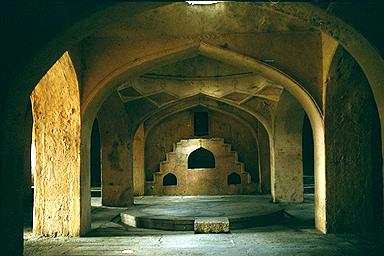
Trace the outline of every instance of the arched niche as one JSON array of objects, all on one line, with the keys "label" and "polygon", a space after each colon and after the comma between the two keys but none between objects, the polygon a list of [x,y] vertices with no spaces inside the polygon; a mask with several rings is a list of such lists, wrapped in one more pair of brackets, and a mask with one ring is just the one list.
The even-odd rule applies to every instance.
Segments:
[{"label": "arched niche", "polygon": [[238,174],[234,172],[232,173],[229,175],[228,174],[227,183],[228,185],[232,185],[241,184],[241,176]]},{"label": "arched niche", "polygon": [[177,178],[174,174],[170,173],[166,174],[163,178],[163,186],[173,186],[177,185]]},{"label": "arched niche", "polygon": [[[183,100],[177,101],[175,105],[171,107],[166,107],[161,111],[157,111],[145,121],[145,142],[145,147],[146,180],[151,182],[153,172],[157,171],[159,162],[166,158],[165,153],[159,154],[157,149],[159,145],[171,149],[174,141],[184,138],[193,138],[193,131],[190,127],[192,116],[192,112],[196,109],[202,109],[209,112],[211,117],[210,127],[211,136],[223,138],[227,143],[231,144],[233,148],[238,154],[239,161],[244,163],[247,171],[251,175],[253,183],[259,183],[263,188],[270,187],[270,166],[269,161],[270,155],[269,144],[265,144],[269,139],[268,133],[257,119],[249,113],[220,101],[201,95],[200,96],[188,98]],[[144,183],[140,169],[136,168],[133,179],[140,180]],[[232,124],[230,129],[223,129],[227,124]],[[259,147],[259,140],[264,143],[262,148]],[[216,104],[220,104],[220,108],[216,106]],[[168,132],[173,130],[176,132]],[[261,159],[260,155],[264,156]]]},{"label": "arched niche", "polygon": [[202,147],[200,147],[189,154],[188,159],[188,169],[192,169],[209,168],[215,168],[215,159],[214,154],[210,151]]}]

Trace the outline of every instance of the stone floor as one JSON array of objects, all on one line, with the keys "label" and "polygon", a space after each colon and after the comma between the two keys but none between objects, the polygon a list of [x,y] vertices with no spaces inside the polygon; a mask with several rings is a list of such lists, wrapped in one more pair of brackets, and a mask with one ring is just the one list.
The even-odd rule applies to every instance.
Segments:
[{"label": "stone floor", "polygon": [[[92,230],[86,237],[76,238],[36,238],[32,236],[30,227],[26,226],[25,233],[25,255],[140,255],[265,255],[384,255],[384,234],[338,234],[322,235],[313,228],[313,196],[307,195],[304,204],[282,205],[287,212],[296,218],[287,217],[277,225],[245,229],[235,230],[228,234],[195,234],[191,231],[169,231],[134,228],[126,228],[119,224],[119,214],[125,208],[118,208],[102,207],[98,199],[93,197],[92,204]],[[141,200],[153,200],[150,198],[137,198],[136,204]],[[160,200],[169,200],[165,197]]]}]

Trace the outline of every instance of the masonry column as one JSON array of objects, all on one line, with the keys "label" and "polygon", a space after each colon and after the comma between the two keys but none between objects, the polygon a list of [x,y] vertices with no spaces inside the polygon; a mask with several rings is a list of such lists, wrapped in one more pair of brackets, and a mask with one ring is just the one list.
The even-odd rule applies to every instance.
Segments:
[{"label": "masonry column", "polygon": [[259,188],[261,193],[266,194],[272,193],[271,192],[271,179],[270,158],[270,152],[269,137],[268,133],[265,128],[260,125],[258,128],[258,136],[259,156],[260,168],[259,172],[260,182],[260,186]]},{"label": "masonry column", "polygon": [[144,166],[144,124],[142,123],[137,130],[134,137],[133,144],[133,177],[134,195],[137,196],[143,196],[144,194],[145,179]]},{"label": "masonry column", "polygon": [[337,50],[329,72],[325,118],[326,138],[327,194],[327,228],[328,232],[342,233],[347,232],[373,232],[382,231],[383,225],[383,203],[382,193],[383,189],[382,176],[382,159],[379,114],[368,82],[359,65],[346,50],[340,46]]},{"label": "masonry column", "polygon": [[33,118],[33,141],[36,152],[36,156],[33,163],[35,176],[34,211],[33,234],[39,236],[80,236],[80,123],[80,101],[78,83],[75,71],[68,53],[65,53],[52,67],[40,81],[31,95]]},{"label": "masonry column", "polygon": [[133,202],[133,184],[132,143],[130,123],[127,113],[121,100],[117,94],[112,94],[103,104],[97,115],[99,124],[101,144],[102,188],[102,204],[109,206],[130,206]]},{"label": "masonry column", "polygon": [[274,170],[272,170],[271,181],[271,186],[273,201],[276,202],[303,202],[303,178],[302,155],[302,131],[304,111],[294,97],[287,92],[284,91],[281,97],[276,113],[273,129],[274,153]]}]

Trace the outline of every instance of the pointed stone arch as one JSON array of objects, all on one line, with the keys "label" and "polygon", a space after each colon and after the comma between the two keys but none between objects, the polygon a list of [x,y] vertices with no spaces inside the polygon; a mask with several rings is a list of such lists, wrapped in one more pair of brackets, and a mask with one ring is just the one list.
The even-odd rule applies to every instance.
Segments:
[{"label": "pointed stone arch", "polygon": [[[83,111],[82,115],[85,127],[89,127],[89,120],[93,120],[97,110],[105,98],[123,81],[130,76],[141,73],[148,69],[156,67],[165,63],[171,63],[196,56],[201,55],[233,65],[237,65],[261,74],[268,79],[273,81],[282,86],[293,95],[296,99],[303,107],[308,116],[314,130],[315,156],[315,217],[316,227],[323,232],[326,232],[326,191],[324,129],[323,114],[313,98],[296,80],[276,68],[250,57],[225,49],[201,42],[192,42],[191,44],[187,44],[176,48],[168,49],[159,52],[128,63],[115,70],[102,80],[88,96],[83,102],[82,107]],[[274,169],[274,147],[271,145],[271,173]],[[82,135],[83,138],[88,138],[89,128],[82,131],[87,133]],[[272,184],[272,197],[276,196]],[[86,149],[83,154],[88,154]]]},{"label": "pointed stone arch", "polygon": [[[218,99],[203,95],[198,95],[183,99],[162,107],[156,111],[151,112],[142,122],[138,127],[133,129],[135,136],[142,136],[141,142],[133,145],[133,147],[138,147],[145,142],[152,129],[163,120],[178,113],[192,109],[196,107],[202,107],[209,111],[220,113],[233,119],[240,123],[250,131],[254,139],[257,150],[257,156],[258,174],[258,180],[261,191],[264,193],[270,192],[270,167],[269,163],[270,153],[269,141],[270,131],[259,122],[259,116],[254,113],[238,107],[238,105],[227,102],[223,102]],[[135,191],[143,191],[137,195],[144,195],[145,174],[143,170],[144,167],[133,169],[133,176]],[[144,158],[145,150],[137,151],[138,156],[134,154],[134,166],[136,161]],[[260,148],[259,139],[266,142],[263,148]],[[261,153],[265,159],[260,158]],[[216,106],[219,101],[220,107]],[[144,132],[144,122],[145,124],[145,135]],[[264,123],[269,123],[266,119]],[[143,144],[141,148],[146,148]],[[225,109],[221,108],[226,105]],[[254,129],[257,127],[258,132]],[[259,135],[260,132],[262,136]]]},{"label": "pointed stone arch", "polygon": [[173,173],[170,173],[166,174],[163,178],[163,186],[173,186],[177,185],[177,178]]},{"label": "pointed stone arch", "polygon": [[[64,33],[58,32],[50,42],[41,47],[40,51],[35,53],[32,60],[27,63],[16,76],[9,90],[9,99],[4,103],[5,109],[4,114],[5,118],[2,127],[2,140],[4,147],[1,157],[1,165],[3,173],[1,200],[1,209],[14,209],[18,218],[10,213],[2,213],[2,225],[6,231],[16,230],[17,235],[4,235],[5,241],[15,245],[15,251],[22,250],[22,226],[15,221],[21,218],[21,208],[17,198],[13,200],[7,199],[7,193],[14,193],[14,187],[6,184],[17,184],[20,177],[18,171],[22,169],[22,162],[23,138],[16,136],[17,132],[22,129],[22,120],[16,116],[23,112],[30,93],[35,85],[47,70],[64,51],[87,36],[91,28],[98,29],[108,18],[112,18],[112,12],[122,6],[115,5],[100,11],[96,12],[66,29]],[[384,88],[381,83],[384,79],[384,62],[381,56],[367,40],[345,22],[308,3],[290,4],[284,4],[285,11],[277,4],[264,5],[283,14],[295,17],[304,22],[313,22],[312,26],[330,35],[334,36],[359,63],[368,79],[373,91],[382,124],[384,119]],[[381,126],[381,134],[384,139],[384,125]],[[156,8],[160,4],[155,4],[149,8]],[[326,232],[326,226],[321,231]],[[317,22],[318,18],[324,22]],[[338,29],[337,33],[332,28]]]},{"label": "pointed stone arch", "polygon": [[227,183],[229,185],[234,185],[241,184],[241,176],[235,172],[234,172],[229,175],[228,174]]},{"label": "pointed stone arch", "polygon": [[189,154],[188,159],[188,169],[210,168],[215,168],[215,159],[214,154],[210,151],[202,147],[200,147]]}]

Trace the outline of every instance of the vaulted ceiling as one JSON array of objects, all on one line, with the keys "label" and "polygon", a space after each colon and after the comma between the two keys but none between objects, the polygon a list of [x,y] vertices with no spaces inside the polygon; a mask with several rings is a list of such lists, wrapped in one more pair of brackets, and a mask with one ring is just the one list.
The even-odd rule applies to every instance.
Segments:
[{"label": "vaulted ceiling", "polygon": [[[321,54],[321,34],[309,25],[292,16],[287,16],[273,11],[269,4],[257,3],[244,3],[240,4],[228,2],[205,6],[192,6],[182,2],[162,6],[133,15],[121,16],[110,21],[109,25],[90,34],[80,45],[84,59],[84,80],[86,85],[96,84],[125,65],[159,52],[163,49],[171,49],[180,45],[203,42],[221,48],[230,50],[266,63],[293,77],[306,87],[318,102],[321,102],[322,69]],[[141,121],[155,113],[189,99],[209,100],[230,105],[262,117],[271,125],[284,86],[268,79],[261,73],[257,73],[242,66],[238,66],[201,54],[171,63],[167,62],[125,77],[117,82],[116,92],[123,103],[130,119],[135,123]],[[92,91],[92,86],[84,89],[85,95]]]},{"label": "vaulted ceiling", "polygon": [[268,112],[273,111],[274,107],[279,100],[283,87],[246,68],[234,66],[217,60],[200,55],[198,56],[162,66],[148,71],[143,74],[123,83],[117,90],[120,97],[123,102],[130,117],[136,120],[158,109],[164,108],[168,105],[197,95],[201,98],[206,97],[239,106],[246,106],[250,104],[254,107],[259,105],[259,109],[254,109],[255,111]]}]

